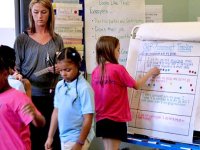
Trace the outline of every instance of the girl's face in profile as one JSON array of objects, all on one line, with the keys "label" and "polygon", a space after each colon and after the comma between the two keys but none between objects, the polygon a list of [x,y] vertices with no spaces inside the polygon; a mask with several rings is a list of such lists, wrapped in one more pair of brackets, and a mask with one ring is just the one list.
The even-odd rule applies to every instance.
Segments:
[{"label": "girl's face in profile", "polygon": [[35,22],[35,25],[40,26],[45,26],[47,23],[49,16],[49,10],[43,6],[41,5],[43,4],[37,3],[33,5],[32,10],[32,15]]},{"label": "girl's face in profile", "polygon": [[118,42],[118,44],[114,51],[115,57],[118,61],[120,54],[120,44]]},{"label": "girl's face in profile", "polygon": [[63,61],[59,61],[58,63],[60,71],[60,74],[65,81],[70,82],[77,78],[77,77],[79,73],[79,69],[77,65],[71,62],[69,62],[66,60],[61,60]]}]

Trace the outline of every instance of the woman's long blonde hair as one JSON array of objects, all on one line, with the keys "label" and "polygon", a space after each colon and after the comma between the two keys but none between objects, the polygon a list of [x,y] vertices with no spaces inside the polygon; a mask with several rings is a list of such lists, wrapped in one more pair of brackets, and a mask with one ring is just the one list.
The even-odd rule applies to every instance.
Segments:
[{"label": "woman's long blonde hair", "polygon": [[36,31],[35,24],[32,14],[32,8],[34,4],[38,3],[43,4],[41,5],[49,10],[49,18],[47,24],[47,28],[51,36],[54,38],[55,36],[54,28],[55,24],[55,20],[54,11],[52,5],[51,0],[31,0],[30,4],[29,5],[29,10],[28,14],[29,18],[29,28],[31,33],[35,33]]}]

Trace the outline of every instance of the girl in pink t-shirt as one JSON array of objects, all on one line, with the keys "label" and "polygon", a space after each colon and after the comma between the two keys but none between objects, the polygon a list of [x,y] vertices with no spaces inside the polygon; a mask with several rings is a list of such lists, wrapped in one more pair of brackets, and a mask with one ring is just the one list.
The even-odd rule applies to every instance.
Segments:
[{"label": "girl in pink t-shirt", "polygon": [[98,65],[92,73],[92,86],[94,90],[95,94],[95,100],[96,122],[96,136],[101,138],[102,136],[105,150],[118,150],[120,145],[121,141],[127,141],[127,129],[126,122],[131,120],[131,116],[129,104],[128,100],[127,87],[131,87],[137,89],[138,89],[151,77],[160,73],[159,69],[155,67],[149,70],[143,77],[136,81],[132,78],[123,66],[118,63],[120,52],[120,44],[118,39],[114,37],[110,36],[103,36],[98,39],[96,46],[96,60]]},{"label": "girl in pink t-shirt", "polygon": [[15,59],[12,59],[12,57],[7,55],[7,52],[11,50],[11,48],[7,46],[2,46],[1,44],[0,49],[0,123],[0,149],[3,150],[30,150],[31,148],[29,125],[32,122],[34,126],[39,127],[44,126],[45,122],[45,120],[43,116],[38,112],[36,108],[31,101],[31,99],[26,95],[25,94],[10,87],[8,80],[9,70],[14,68],[12,68],[15,64]]}]

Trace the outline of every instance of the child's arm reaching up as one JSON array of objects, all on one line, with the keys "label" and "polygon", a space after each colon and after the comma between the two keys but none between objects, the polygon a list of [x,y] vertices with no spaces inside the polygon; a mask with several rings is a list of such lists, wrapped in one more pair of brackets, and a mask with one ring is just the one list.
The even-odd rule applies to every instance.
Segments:
[{"label": "child's arm reaching up", "polygon": [[136,81],[136,84],[134,88],[136,89],[140,89],[150,77],[155,76],[157,76],[160,72],[159,68],[155,67],[151,69],[144,75],[144,76]]},{"label": "child's arm reaching up", "polygon": [[31,115],[33,118],[32,122],[34,126],[38,127],[42,127],[44,126],[46,122],[44,116],[38,112],[36,108],[33,103],[28,103],[30,104],[26,104],[25,107],[24,105],[22,109],[24,113]]}]

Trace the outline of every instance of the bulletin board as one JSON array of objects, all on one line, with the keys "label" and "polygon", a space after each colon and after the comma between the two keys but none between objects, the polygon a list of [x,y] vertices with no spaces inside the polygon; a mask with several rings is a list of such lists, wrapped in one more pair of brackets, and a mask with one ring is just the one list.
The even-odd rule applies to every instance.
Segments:
[{"label": "bulletin board", "polygon": [[54,0],[52,4],[54,9],[55,15],[55,32],[59,34],[63,38],[64,46],[67,47],[73,47],[77,49],[82,56],[83,56],[84,50],[84,1],[74,0]]}]

